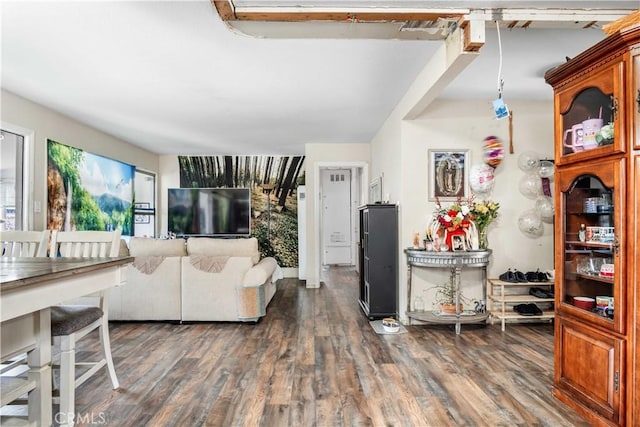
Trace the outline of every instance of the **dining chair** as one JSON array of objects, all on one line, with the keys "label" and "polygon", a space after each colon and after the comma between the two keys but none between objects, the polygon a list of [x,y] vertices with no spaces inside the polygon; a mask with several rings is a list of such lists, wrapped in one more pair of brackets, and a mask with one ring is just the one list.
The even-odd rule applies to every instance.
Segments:
[{"label": "dining chair", "polygon": [[[99,292],[99,306],[68,304],[51,307],[51,333],[55,346],[60,346],[59,385],[59,397],[54,396],[54,403],[60,403],[61,424],[72,425],[75,412],[75,389],[106,365],[114,390],[119,387],[111,354],[109,335],[107,302],[103,292]],[[69,232],[53,231],[49,257],[68,257],[95,258],[118,257],[121,231],[112,232],[90,231],[77,231]],[[97,328],[98,329],[103,352],[102,358],[95,362],[76,363],[76,342]],[[81,366],[90,368],[76,377],[76,368]]]},{"label": "dining chair", "polygon": [[0,231],[0,257],[45,257],[47,253],[47,249],[50,233],[48,229],[43,231]]},{"label": "dining chair", "polygon": [[[36,388],[36,380],[30,376],[27,361],[28,353],[36,348],[36,341],[19,339],[20,336],[25,336],[22,331],[34,328],[33,319],[29,318],[22,318],[7,322],[0,331],[2,335],[2,345],[0,349],[0,407],[12,404],[25,404],[23,396]],[[48,229],[44,231],[0,231],[0,257],[46,257],[50,233]],[[1,422],[17,422],[18,418],[11,418],[7,419],[3,418]]]}]

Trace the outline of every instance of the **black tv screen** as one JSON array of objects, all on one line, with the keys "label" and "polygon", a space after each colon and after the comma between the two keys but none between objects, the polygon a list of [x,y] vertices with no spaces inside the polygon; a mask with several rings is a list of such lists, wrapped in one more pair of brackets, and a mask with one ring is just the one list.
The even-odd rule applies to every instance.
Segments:
[{"label": "black tv screen", "polygon": [[248,236],[250,232],[250,190],[242,188],[175,188],[168,190],[168,231],[180,236]]}]

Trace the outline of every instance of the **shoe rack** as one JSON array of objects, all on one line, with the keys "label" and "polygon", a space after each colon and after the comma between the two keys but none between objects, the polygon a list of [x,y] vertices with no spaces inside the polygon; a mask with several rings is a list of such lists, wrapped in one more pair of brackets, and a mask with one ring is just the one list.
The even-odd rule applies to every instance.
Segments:
[{"label": "shoe rack", "polygon": [[[552,293],[555,285],[554,281],[542,282],[508,282],[497,279],[489,279],[488,306],[491,325],[497,320],[501,322],[501,329],[505,332],[506,322],[514,322],[551,321],[555,318],[553,307],[554,297],[545,298],[541,298],[531,295],[529,292],[532,287],[536,287]],[[534,303],[542,310],[542,314],[538,315],[522,315],[514,311],[514,306],[520,304],[525,304],[527,303]]]}]

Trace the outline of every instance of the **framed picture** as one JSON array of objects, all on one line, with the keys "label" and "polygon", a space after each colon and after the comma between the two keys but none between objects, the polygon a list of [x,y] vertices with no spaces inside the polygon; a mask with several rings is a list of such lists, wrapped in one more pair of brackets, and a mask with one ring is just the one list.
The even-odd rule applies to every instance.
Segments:
[{"label": "framed picture", "polygon": [[[134,201],[134,184],[135,166],[123,162],[98,155],[48,139],[47,144],[47,181],[52,184],[48,186],[47,229],[82,230],[95,230],[99,231],[121,229],[122,236],[133,236],[133,222],[131,206]],[[83,199],[82,204],[74,202]]]},{"label": "framed picture", "polygon": [[459,235],[455,235],[451,236],[452,251],[464,251],[468,248],[466,248],[465,236]]},{"label": "framed picture", "polygon": [[369,203],[373,203],[382,202],[382,177],[378,177],[372,181],[369,186]]},{"label": "framed picture", "polygon": [[437,199],[441,201],[454,201],[460,198],[467,198],[470,194],[469,185],[470,154],[469,150],[428,149],[428,201],[435,201]]},{"label": "framed picture", "polygon": [[150,217],[149,215],[139,214],[135,214],[134,217],[134,223],[137,224],[149,224],[150,222]]},{"label": "framed picture", "polygon": [[150,204],[149,202],[138,202],[134,204],[134,224],[149,224],[151,221],[150,212],[144,212],[147,211],[151,211]]}]

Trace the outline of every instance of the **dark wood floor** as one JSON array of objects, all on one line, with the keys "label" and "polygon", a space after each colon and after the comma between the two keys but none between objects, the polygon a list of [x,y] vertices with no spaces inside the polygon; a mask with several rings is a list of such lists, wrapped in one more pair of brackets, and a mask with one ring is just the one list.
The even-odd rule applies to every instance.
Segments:
[{"label": "dark wood floor", "polygon": [[321,289],[307,289],[297,281],[288,278],[282,281],[265,317],[257,325],[234,323],[205,323],[182,325],[158,323],[113,323],[111,330],[112,350],[121,388],[116,391],[111,390],[106,373],[99,374],[78,389],[76,407],[80,425],[141,426],[520,426],[560,426],[589,425],[551,396],[553,368],[553,338],[551,324],[508,326],[505,333],[497,326],[480,327],[463,325],[462,335],[456,337],[450,326],[407,326],[409,334],[377,335],[357,307],[357,277],[352,269],[334,268],[327,272]]}]

